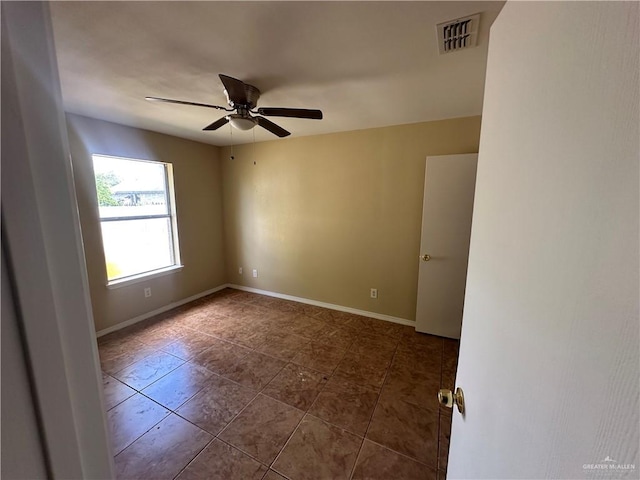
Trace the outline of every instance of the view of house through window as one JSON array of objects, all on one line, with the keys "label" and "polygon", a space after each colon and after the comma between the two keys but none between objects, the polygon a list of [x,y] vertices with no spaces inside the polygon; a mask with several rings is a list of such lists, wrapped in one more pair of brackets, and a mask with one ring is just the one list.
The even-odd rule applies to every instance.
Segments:
[{"label": "view of house through window", "polygon": [[179,256],[176,223],[172,197],[173,185],[171,165],[158,162],[93,155],[93,162],[108,280],[112,281],[150,272],[180,264]]}]

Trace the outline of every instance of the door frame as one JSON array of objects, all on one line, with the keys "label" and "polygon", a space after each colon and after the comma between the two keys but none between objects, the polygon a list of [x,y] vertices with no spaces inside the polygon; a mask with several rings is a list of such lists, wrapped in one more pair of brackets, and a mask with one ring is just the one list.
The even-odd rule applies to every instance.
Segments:
[{"label": "door frame", "polygon": [[2,2],[2,225],[2,241],[25,352],[25,363],[29,370],[49,474],[53,478],[113,478],[113,460],[108,437],[97,348],[74,184],[48,4],[44,2]]}]

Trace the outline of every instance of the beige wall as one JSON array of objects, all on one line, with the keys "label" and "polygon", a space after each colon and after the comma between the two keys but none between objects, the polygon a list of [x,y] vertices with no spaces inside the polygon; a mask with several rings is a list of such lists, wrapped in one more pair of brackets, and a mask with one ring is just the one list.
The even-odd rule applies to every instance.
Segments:
[{"label": "beige wall", "polygon": [[[96,327],[98,331],[215,287],[225,283],[224,251],[222,230],[221,171],[217,147],[75,115],[68,115],[67,120],[80,217]],[[106,274],[91,157],[93,153],[161,161],[173,164],[180,251],[184,268],[180,271],[139,283],[114,289],[106,289]],[[144,298],[143,289],[148,286],[152,288],[152,297]]]},{"label": "beige wall", "polygon": [[[234,147],[235,160],[230,160],[230,148],[222,149],[224,224],[226,243],[227,281],[233,283],[413,320],[415,313],[425,160],[426,156],[477,152],[480,132],[480,116],[317,136],[286,139]],[[379,299],[370,299],[369,292],[371,287],[379,289]],[[259,278],[252,278],[251,269],[258,269]],[[238,267],[243,267],[245,273],[239,276]]]}]

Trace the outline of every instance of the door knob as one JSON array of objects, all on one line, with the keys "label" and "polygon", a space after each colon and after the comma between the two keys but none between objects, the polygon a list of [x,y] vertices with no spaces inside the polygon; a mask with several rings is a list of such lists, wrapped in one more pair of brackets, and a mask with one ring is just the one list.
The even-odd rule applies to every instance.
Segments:
[{"label": "door knob", "polygon": [[428,254],[424,254],[420,256],[421,259],[426,262],[430,260],[431,258],[432,257]]},{"label": "door knob", "polygon": [[453,404],[456,404],[458,411],[462,414],[464,414],[465,408],[464,399],[464,395],[462,390],[459,386],[453,394],[450,389],[441,389],[438,393],[438,399],[440,404],[448,408],[453,408]]}]

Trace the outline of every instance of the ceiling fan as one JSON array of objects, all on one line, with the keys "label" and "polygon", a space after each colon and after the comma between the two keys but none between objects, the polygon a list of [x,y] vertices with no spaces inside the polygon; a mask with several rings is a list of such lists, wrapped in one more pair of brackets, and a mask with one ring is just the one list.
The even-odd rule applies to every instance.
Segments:
[{"label": "ceiling fan", "polygon": [[[264,128],[279,137],[286,137],[291,133],[264,117],[269,116],[290,117],[321,120],[324,116],[320,110],[276,107],[262,107],[255,109],[261,92],[255,87],[227,75],[219,74],[220,79],[224,86],[229,108],[215,105],[199,103],[155,97],[145,97],[145,100],[204,107],[233,112],[217,120],[204,128],[205,131],[216,130],[228,123],[241,130],[249,130],[258,125]],[[253,116],[257,114],[262,116]]]}]

